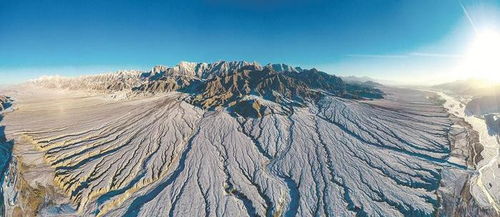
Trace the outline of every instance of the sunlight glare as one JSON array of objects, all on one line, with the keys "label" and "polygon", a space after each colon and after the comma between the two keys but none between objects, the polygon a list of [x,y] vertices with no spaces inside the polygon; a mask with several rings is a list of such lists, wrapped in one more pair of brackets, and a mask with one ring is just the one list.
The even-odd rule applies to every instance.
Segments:
[{"label": "sunlight glare", "polygon": [[466,54],[464,62],[465,64],[464,69],[469,76],[481,79],[485,79],[491,81],[500,82],[500,32],[490,29],[484,30],[477,33]]}]

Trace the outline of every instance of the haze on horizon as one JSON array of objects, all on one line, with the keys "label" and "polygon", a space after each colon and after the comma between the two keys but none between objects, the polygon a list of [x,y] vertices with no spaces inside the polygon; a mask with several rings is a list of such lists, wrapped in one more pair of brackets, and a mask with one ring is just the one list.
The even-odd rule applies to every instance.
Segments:
[{"label": "haze on horizon", "polygon": [[329,73],[344,76],[364,76],[404,84],[433,84],[449,81],[472,78],[500,82],[500,62],[495,60],[500,54],[500,2],[493,0],[446,0],[437,2],[431,0],[395,2],[391,1],[317,1],[283,0],[263,1],[191,0],[180,2],[166,1],[106,1],[87,1],[77,2],[44,0],[35,2],[6,0],[0,4],[0,84],[11,84],[45,75],[73,76],[132,69],[146,70],[155,65],[174,65],[181,61],[210,62],[221,60],[235,60],[256,61],[262,64],[273,63],[283,63],[306,68],[316,68]]}]

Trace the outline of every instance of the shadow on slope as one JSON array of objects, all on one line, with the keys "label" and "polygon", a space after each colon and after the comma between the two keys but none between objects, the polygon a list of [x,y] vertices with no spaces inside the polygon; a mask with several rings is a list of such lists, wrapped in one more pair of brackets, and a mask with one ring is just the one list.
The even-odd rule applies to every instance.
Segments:
[{"label": "shadow on slope", "polygon": [[[0,216],[5,216],[4,197],[3,188],[2,188],[5,177],[4,173],[7,169],[12,156],[13,141],[7,141],[6,137],[5,136],[5,126],[0,126],[0,180]],[[0,122],[2,121],[3,117],[0,113]]]}]

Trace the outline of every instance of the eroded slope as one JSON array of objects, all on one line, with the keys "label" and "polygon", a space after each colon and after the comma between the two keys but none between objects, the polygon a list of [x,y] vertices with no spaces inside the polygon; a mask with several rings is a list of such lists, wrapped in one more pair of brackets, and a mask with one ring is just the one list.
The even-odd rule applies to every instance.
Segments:
[{"label": "eroded slope", "polygon": [[[265,99],[261,96],[247,95],[264,107],[261,118],[238,115],[230,109],[206,110],[189,103],[190,96],[185,93],[175,92],[150,98],[108,102],[101,97],[76,96],[69,94],[51,95],[38,91],[25,97],[19,96],[18,110],[5,118],[8,136],[16,139],[16,146],[34,146],[54,171],[54,184],[70,198],[78,214],[86,216],[280,216],[365,216],[432,215],[440,206],[437,191],[441,177],[439,172],[444,168],[465,169],[465,164],[448,162],[450,150],[448,132],[452,124],[443,108],[430,103],[421,92],[399,90],[395,92],[388,91],[386,99],[374,101],[362,101],[326,95],[315,101],[305,102],[305,106],[290,106]],[[20,149],[14,155],[27,155]]]}]

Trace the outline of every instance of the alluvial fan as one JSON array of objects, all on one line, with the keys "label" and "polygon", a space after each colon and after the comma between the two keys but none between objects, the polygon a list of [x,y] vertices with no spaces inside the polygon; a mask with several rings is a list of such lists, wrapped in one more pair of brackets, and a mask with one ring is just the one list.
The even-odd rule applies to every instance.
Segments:
[{"label": "alluvial fan", "polygon": [[[314,70],[305,70],[282,65],[259,66],[254,64],[225,62],[210,64],[182,64],[174,68],[157,68],[147,73],[126,74],[136,80],[125,79],[127,85],[114,85],[135,94],[151,87],[150,83],[179,81],[179,73],[184,76],[177,88],[163,89],[151,96],[135,96],[119,100],[110,100],[102,94],[90,95],[66,90],[39,88],[41,80],[28,91],[17,94],[17,110],[6,117],[7,134],[16,140],[15,156],[25,163],[28,171],[41,172],[29,164],[33,153],[39,153],[49,171],[46,186],[52,185],[68,199],[76,214],[86,216],[427,216],[434,215],[441,205],[438,192],[442,170],[448,168],[467,170],[466,164],[449,161],[451,151],[449,133],[452,123],[447,112],[441,106],[431,103],[424,92],[380,87],[385,91],[366,86],[346,84],[339,78]],[[49,203],[42,203],[36,208],[50,214],[57,213]],[[65,85],[74,87],[71,81]]]}]

